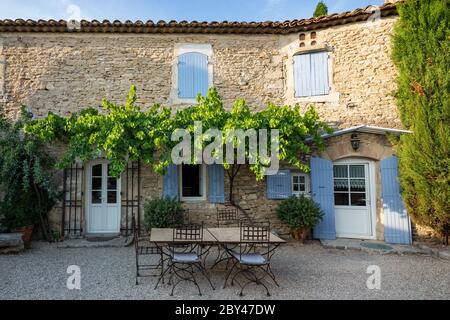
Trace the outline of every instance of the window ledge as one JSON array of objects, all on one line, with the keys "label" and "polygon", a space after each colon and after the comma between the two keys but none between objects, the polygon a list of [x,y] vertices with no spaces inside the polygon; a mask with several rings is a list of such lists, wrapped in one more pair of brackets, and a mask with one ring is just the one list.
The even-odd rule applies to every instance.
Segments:
[{"label": "window ledge", "polygon": [[172,104],[197,104],[197,102],[196,98],[185,98],[173,97],[172,102]]},{"label": "window ledge", "polygon": [[192,203],[196,202],[197,203],[201,202],[205,202],[208,200],[205,198],[181,198],[181,202],[188,203]]},{"label": "window ledge", "polygon": [[294,97],[294,101],[297,103],[339,103],[340,95],[339,93],[335,92],[336,93],[331,93],[327,95],[318,96],[304,97]]},{"label": "window ledge", "polygon": [[293,195],[300,197],[303,193],[303,195],[309,197],[311,196],[311,192],[307,191],[303,191],[305,192],[292,192],[292,196]]}]

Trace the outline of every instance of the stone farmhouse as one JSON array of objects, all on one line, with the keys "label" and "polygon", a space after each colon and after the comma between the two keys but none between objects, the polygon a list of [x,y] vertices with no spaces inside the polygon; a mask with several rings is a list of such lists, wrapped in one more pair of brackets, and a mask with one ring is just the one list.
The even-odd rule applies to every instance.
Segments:
[{"label": "stone farmhouse", "polygon": [[[83,21],[78,25],[63,21],[0,20],[0,111],[14,119],[22,105],[29,106],[36,117],[46,116],[49,111],[66,116],[87,106],[97,106],[101,98],[120,102],[132,83],[138,87],[139,104],[147,106],[158,103],[177,109],[193,104],[197,93],[205,93],[211,87],[216,87],[227,108],[231,108],[236,98],[244,98],[255,111],[269,103],[307,106],[313,103],[323,119],[335,127],[336,131],[326,137],[327,149],[311,158],[311,173],[304,173],[285,164],[276,175],[258,183],[248,169],[241,170],[236,180],[235,200],[247,214],[256,220],[270,219],[273,228],[282,234],[289,230],[278,219],[274,210],[281,199],[304,193],[312,196],[325,212],[324,220],[314,229],[314,237],[320,239],[350,238],[383,240],[389,243],[412,243],[412,227],[400,196],[397,159],[387,135],[408,134],[402,128],[393,94],[396,84],[396,71],[391,60],[391,35],[398,16],[395,1],[388,1],[381,7],[371,7],[317,18],[279,22],[135,22]],[[216,209],[227,204],[228,178],[221,165],[172,166],[166,176],[160,176],[147,167],[132,162],[119,180],[108,176],[108,159],[99,159],[93,162],[75,164],[61,175],[61,187],[66,197],[51,215],[52,224],[63,231],[64,237],[82,237],[93,234],[117,234],[129,232],[131,225],[130,215],[135,214],[142,220],[144,200],[176,195],[199,219],[215,223]]]}]

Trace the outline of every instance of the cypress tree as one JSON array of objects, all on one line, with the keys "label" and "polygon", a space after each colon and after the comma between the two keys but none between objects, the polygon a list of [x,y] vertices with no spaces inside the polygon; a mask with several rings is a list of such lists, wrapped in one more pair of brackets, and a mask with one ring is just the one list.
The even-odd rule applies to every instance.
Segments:
[{"label": "cypress tree", "polygon": [[327,15],[328,13],[328,8],[324,2],[323,1],[319,1],[314,12],[313,17],[317,17]]},{"label": "cypress tree", "polygon": [[449,95],[450,81],[450,40],[449,19],[450,15],[449,0],[409,0],[398,6],[400,18],[394,30],[393,45],[393,58],[398,71],[397,103],[403,125],[413,133],[402,136],[397,146],[399,158],[400,181],[404,201],[409,213],[417,224],[428,226],[443,236],[443,241],[447,246],[450,229],[450,99]]}]

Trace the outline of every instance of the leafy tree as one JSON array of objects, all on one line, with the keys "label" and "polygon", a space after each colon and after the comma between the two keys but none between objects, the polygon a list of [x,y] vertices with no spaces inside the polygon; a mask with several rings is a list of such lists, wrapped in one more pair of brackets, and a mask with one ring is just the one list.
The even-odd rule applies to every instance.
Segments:
[{"label": "leafy tree", "polygon": [[324,2],[323,1],[319,1],[319,3],[317,5],[313,15],[314,18],[322,16],[328,15],[328,8]]},{"label": "leafy tree", "polygon": [[[130,89],[126,104],[122,106],[104,100],[102,105],[106,112],[99,112],[93,109],[86,109],[79,115],[73,114],[68,120],[50,113],[46,118],[33,121],[26,126],[26,132],[35,135],[48,142],[58,139],[68,142],[68,150],[59,164],[60,168],[69,166],[78,158],[86,162],[104,154],[110,161],[115,175],[120,175],[129,160],[142,160],[148,164],[152,164],[155,171],[163,175],[168,165],[172,163],[172,150],[180,141],[172,141],[172,134],[175,129],[185,129],[193,136],[195,129],[194,123],[199,120],[202,124],[202,135],[210,129],[219,129],[222,133],[222,142],[221,147],[225,156],[229,137],[226,130],[242,130],[279,129],[278,145],[280,150],[278,158],[288,162],[307,172],[310,168],[301,160],[303,155],[311,154],[313,145],[322,149],[324,144],[320,134],[325,131],[329,132],[327,125],[319,120],[318,114],[312,107],[302,114],[299,106],[276,106],[270,103],[264,111],[252,113],[244,100],[237,100],[231,111],[226,111],[220,97],[215,89],[210,89],[207,95],[197,97],[198,104],[178,111],[172,117],[170,110],[156,105],[146,112],[135,106],[136,90],[134,86]],[[259,153],[250,154],[248,146],[249,141],[243,141],[238,137],[234,137],[232,143],[235,148],[245,143],[245,160],[254,160],[249,167],[258,180],[262,180],[266,169],[272,164]],[[230,201],[233,205],[233,182],[241,167],[236,161],[223,163],[230,179]],[[210,143],[208,138],[203,137],[200,142],[203,148]],[[195,152],[190,163],[196,163]],[[305,141],[308,137],[312,138],[311,143]],[[191,141],[192,146],[199,142]],[[235,152],[232,159],[236,160]]]},{"label": "leafy tree", "polygon": [[449,27],[450,11],[447,0],[430,0],[426,1],[410,0],[399,6],[400,19],[395,28],[393,57],[399,73],[398,80],[397,102],[403,124],[413,134],[401,136],[398,146],[400,177],[404,200],[410,214],[417,223],[431,227],[442,235],[447,245],[450,228],[450,103],[449,91],[450,85],[450,31]]},{"label": "leafy tree", "polygon": [[49,240],[47,214],[55,204],[59,197],[55,183],[50,172],[53,167],[54,162],[46,153],[40,140],[28,135],[23,134],[22,127],[30,121],[30,115],[23,110],[21,119],[15,123],[8,120],[2,115],[0,116],[0,187],[4,193],[0,203],[0,212],[1,224],[11,230],[30,225],[40,224],[44,237]]}]

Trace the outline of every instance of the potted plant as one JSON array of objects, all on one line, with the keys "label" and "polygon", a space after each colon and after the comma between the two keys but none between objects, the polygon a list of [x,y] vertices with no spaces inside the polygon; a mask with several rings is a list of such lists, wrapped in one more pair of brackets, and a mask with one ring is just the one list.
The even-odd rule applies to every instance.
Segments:
[{"label": "potted plant", "polygon": [[182,216],[183,209],[180,203],[177,199],[165,198],[161,199],[149,200],[144,204],[144,224],[147,230],[149,230],[152,228],[166,228],[173,227],[175,224],[183,222],[183,214]]},{"label": "potted plant", "polygon": [[279,218],[289,226],[291,230],[291,233],[294,239],[304,241],[310,237],[310,230],[321,221],[323,217],[323,213],[318,204],[314,202],[311,198],[307,197],[302,194],[300,197],[292,196],[279,204],[276,210]]},{"label": "potted plant", "polygon": [[48,234],[48,225],[47,214],[53,207],[59,197],[56,186],[50,171],[53,167],[53,161],[49,156],[41,142],[37,139],[24,133],[23,126],[31,120],[31,115],[23,110],[21,119],[14,123],[0,115],[0,185],[3,194],[0,200],[0,224],[11,232],[21,232],[25,246],[29,247],[34,228],[38,225],[45,239],[51,240]]}]

